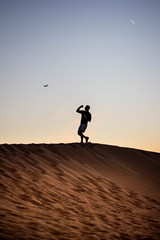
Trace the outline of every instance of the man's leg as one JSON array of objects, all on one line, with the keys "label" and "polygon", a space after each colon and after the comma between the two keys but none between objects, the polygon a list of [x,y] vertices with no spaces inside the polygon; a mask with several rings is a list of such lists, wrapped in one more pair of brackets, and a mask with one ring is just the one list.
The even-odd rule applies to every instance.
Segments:
[{"label": "man's leg", "polygon": [[83,143],[83,138],[85,138],[86,142],[87,143],[88,143],[89,137],[84,136],[83,132],[82,131],[78,131],[78,134],[81,138],[81,143]]},{"label": "man's leg", "polygon": [[82,131],[78,131],[78,134],[81,138],[81,143],[83,143],[83,140],[84,136]]},{"label": "man's leg", "polygon": [[88,143],[89,137],[85,137],[86,141],[86,143]]}]

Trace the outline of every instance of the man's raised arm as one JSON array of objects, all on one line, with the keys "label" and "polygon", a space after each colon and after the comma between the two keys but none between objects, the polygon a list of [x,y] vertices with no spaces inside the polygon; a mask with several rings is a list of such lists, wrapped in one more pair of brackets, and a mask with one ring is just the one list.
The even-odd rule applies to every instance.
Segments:
[{"label": "man's raised arm", "polygon": [[76,112],[81,113],[81,110],[79,109],[83,108],[83,105],[81,105],[81,106],[77,108]]}]

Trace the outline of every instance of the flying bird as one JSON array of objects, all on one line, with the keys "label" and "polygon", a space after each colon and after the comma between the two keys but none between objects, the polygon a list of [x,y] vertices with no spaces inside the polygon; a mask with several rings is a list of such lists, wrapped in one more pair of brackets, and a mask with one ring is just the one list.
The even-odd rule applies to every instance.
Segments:
[{"label": "flying bird", "polygon": [[48,84],[47,84],[45,85],[44,86],[44,87],[48,87]]},{"label": "flying bird", "polygon": [[133,20],[129,18],[130,22],[131,21],[134,25],[135,23]]}]

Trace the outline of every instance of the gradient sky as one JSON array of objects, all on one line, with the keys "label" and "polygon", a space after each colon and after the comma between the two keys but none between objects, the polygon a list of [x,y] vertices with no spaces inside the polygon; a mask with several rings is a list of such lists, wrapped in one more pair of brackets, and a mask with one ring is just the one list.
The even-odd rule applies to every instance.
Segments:
[{"label": "gradient sky", "polygon": [[[0,143],[63,143],[76,142],[80,141],[77,131],[80,121],[80,115],[74,111],[81,105],[90,104],[93,119],[86,132],[90,137],[90,142],[95,142],[155,151],[160,152],[160,0],[154,0],[21,0],[0,0],[0,135]],[[49,84],[48,88],[44,88],[42,84]],[[133,20],[136,24],[132,23],[129,18]]]}]

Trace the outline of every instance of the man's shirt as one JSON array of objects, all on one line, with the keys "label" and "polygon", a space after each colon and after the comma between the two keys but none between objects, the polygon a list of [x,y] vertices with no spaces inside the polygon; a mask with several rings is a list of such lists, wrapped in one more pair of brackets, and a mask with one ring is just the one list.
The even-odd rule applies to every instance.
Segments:
[{"label": "man's shirt", "polygon": [[78,113],[81,113],[82,117],[81,118],[81,124],[87,124],[88,120],[90,123],[91,119],[91,113],[83,110],[79,110]]}]

